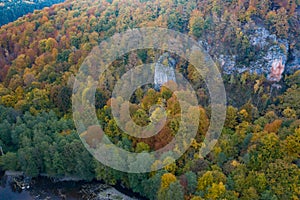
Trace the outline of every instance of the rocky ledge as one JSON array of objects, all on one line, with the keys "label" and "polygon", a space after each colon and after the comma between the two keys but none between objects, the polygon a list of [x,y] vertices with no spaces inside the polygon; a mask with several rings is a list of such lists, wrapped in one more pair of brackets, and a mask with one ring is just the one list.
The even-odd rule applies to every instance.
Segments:
[{"label": "rocky ledge", "polygon": [[238,55],[222,54],[218,54],[218,51],[214,51],[211,53],[214,47],[209,45],[206,41],[199,41],[199,44],[203,46],[211,55],[215,61],[220,67],[225,74],[240,73],[247,71],[251,73],[263,74],[267,75],[270,81],[277,82],[281,80],[282,75],[284,72],[291,73],[295,71],[300,69],[300,51],[297,49],[290,49],[290,45],[287,39],[279,39],[276,35],[272,34],[266,29],[255,25],[250,28],[244,28],[243,32],[247,33],[249,44],[252,51],[255,50],[255,54],[254,59],[251,60],[247,66],[242,64],[242,66],[237,63],[237,59]]}]

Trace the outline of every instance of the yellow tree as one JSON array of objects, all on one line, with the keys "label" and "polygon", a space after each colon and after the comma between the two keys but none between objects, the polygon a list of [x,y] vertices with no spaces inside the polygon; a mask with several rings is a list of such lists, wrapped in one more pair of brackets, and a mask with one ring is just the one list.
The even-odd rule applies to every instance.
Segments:
[{"label": "yellow tree", "polygon": [[300,159],[300,128],[299,128],[297,129],[296,129],[294,134],[289,136],[284,140],[283,146],[285,153],[286,151],[287,159],[292,160]]},{"label": "yellow tree", "polygon": [[177,180],[176,176],[171,173],[165,173],[161,178],[161,189],[165,189],[169,187],[171,183],[176,182],[174,181],[178,181]]},{"label": "yellow tree", "polygon": [[211,188],[209,188],[207,193],[205,197],[205,199],[209,199],[214,200],[219,199],[220,196],[226,192],[225,185],[221,182],[217,184],[215,183],[212,184]]}]

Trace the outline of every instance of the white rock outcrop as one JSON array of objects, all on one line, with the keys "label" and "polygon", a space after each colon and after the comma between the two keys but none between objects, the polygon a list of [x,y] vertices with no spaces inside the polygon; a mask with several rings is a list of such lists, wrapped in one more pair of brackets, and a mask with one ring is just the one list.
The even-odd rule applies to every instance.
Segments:
[{"label": "white rock outcrop", "polygon": [[268,77],[269,80],[272,81],[279,82],[281,80],[283,72],[284,72],[285,67],[282,62],[282,59],[278,60],[273,61],[270,73]]},{"label": "white rock outcrop", "polygon": [[169,81],[173,81],[176,82],[175,70],[176,64],[176,63],[175,59],[170,56],[169,53],[166,53],[161,56],[160,57],[155,65],[155,70],[154,81],[155,87],[156,89],[160,89],[161,86]]}]

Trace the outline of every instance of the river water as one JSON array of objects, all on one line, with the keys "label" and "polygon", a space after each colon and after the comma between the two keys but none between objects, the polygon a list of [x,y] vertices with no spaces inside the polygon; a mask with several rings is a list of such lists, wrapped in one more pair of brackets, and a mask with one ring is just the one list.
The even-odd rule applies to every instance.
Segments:
[{"label": "river water", "polygon": [[39,178],[33,181],[30,188],[25,190],[21,189],[13,183],[13,178],[10,176],[4,176],[1,178],[0,193],[0,199],[3,200],[43,200],[41,199],[62,200],[62,194],[66,196],[66,199],[71,200],[77,200],[82,199],[80,193],[81,186],[85,183],[81,182],[66,182],[52,183],[49,179],[45,178]]},{"label": "river water", "polygon": [[[0,200],[59,200],[63,199],[72,200],[83,200],[83,194],[81,193],[81,189],[87,186],[96,186],[105,185],[96,181],[87,183],[88,182],[80,181],[76,182],[72,181],[64,182],[59,182],[53,183],[50,179],[42,177],[37,178],[32,180],[31,184],[29,189],[22,190],[15,185],[13,181],[13,177],[4,175],[0,176]],[[108,199],[112,200],[116,199],[131,200],[135,200],[139,199],[133,196],[136,196],[132,192],[117,186],[116,188],[110,187],[106,190],[101,193],[101,196],[96,199]]]}]

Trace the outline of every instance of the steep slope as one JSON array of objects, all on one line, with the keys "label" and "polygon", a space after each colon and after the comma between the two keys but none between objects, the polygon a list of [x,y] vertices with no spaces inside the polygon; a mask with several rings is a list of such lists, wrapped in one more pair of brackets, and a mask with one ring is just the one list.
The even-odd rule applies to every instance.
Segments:
[{"label": "steep slope", "polygon": [[[5,80],[7,70],[17,68],[22,71],[19,75],[23,75],[25,69],[33,66],[37,70],[36,77],[41,70],[38,60],[57,50],[57,57],[49,60],[45,64],[60,66],[58,71],[64,71],[75,67],[74,63],[79,60],[83,60],[84,56],[100,41],[116,32],[131,28],[145,26],[155,26],[166,27],[183,32],[192,34],[202,42],[212,56],[223,66],[225,72],[231,72],[229,65],[233,65],[233,68],[268,73],[273,60],[283,57],[283,63],[289,62],[297,68],[299,57],[296,52],[299,52],[299,14],[295,8],[297,3],[293,1],[287,6],[274,9],[269,1],[258,2],[250,5],[246,2],[232,3],[220,1],[212,1],[212,5],[208,2],[186,1],[176,4],[171,1],[160,3],[153,1],[142,2],[138,1],[115,1],[111,4],[105,1],[90,1],[72,1],[36,12],[9,25],[3,26],[0,31],[1,46],[0,53],[0,63],[1,73],[0,80]],[[18,59],[26,59],[25,66],[16,66]],[[54,43],[47,49],[42,47],[45,42]],[[73,62],[68,57],[75,54]],[[222,57],[224,61],[224,65],[222,65]],[[254,36],[258,41],[253,40]]]},{"label": "steep slope", "polygon": [[63,2],[63,0],[13,0],[14,1],[8,0],[2,0],[0,4],[0,26],[16,20],[18,18],[22,16],[32,12],[35,10],[42,9],[42,8],[50,6],[54,4]]},{"label": "steep slope", "polygon": [[[119,183],[150,199],[226,199],[297,199],[300,194],[299,188],[300,160],[300,104],[300,71],[293,72],[299,64],[299,1],[243,0],[235,1],[211,0],[201,1],[165,0],[161,1],[125,0],[69,0],[63,3],[30,14],[0,28],[0,146],[3,147],[4,155],[0,156],[0,167],[4,170],[24,171],[27,176],[36,177],[41,173],[45,173],[52,177],[74,176],[87,180],[98,179],[112,185]],[[189,80],[194,88],[201,104],[195,111],[200,113],[201,121],[197,135],[190,148],[174,163],[157,172],[146,174],[127,174],[109,168],[94,160],[82,145],[73,123],[71,103],[72,85],[76,72],[93,47],[114,34],[131,28],[148,26],[168,28],[189,34],[202,44],[220,67],[228,97],[227,116],[222,134],[215,147],[204,159],[199,156],[199,150],[208,127],[211,110],[205,84],[200,76],[190,64],[174,55],[161,63],[167,63]],[[104,82],[96,91],[96,113],[104,131],[114,144],[133,152],[153,151],[163,147],[176,133],[179,123],[180,109],[176,97],[170,90],[163,88],[159,91],[146,86],[138,89],[132,97],[130,110],[133,118],[137,124],[148,125],[151,104],[165,104],[167,112],[172,118],[158,135],[148,140],[130,137],[120,130],[111,113],[110,93],[115,83],[125,71],[140,63],[151,63],[164,57],[164,52],[146,49],[132,52],[115,61],[111,66],[113,73],[105,73]],[[89,135],[101,137],[96,126],[92,126],[83,134],[92,145],[95,140]],[[155,165],[171,162],[170,154],[166,154],[163,158],[155,161]],[[173,79],[173,70],[157,70],[170,72],[170,76],[158,78],[158,83]],[[291,74],[281,74],[283,68]],[[113,154],[113,159],[124,159]],[[142,158],[131,162],[141,162]]]}]

